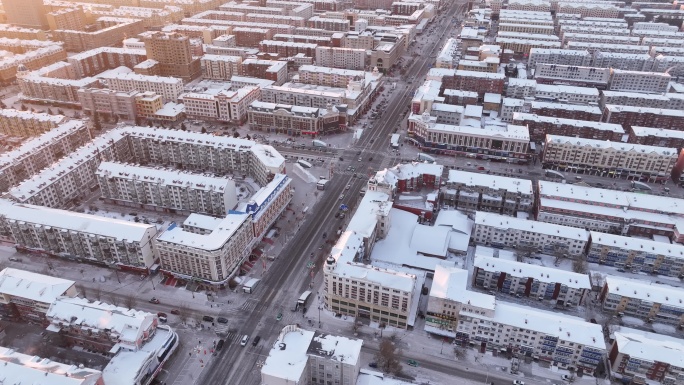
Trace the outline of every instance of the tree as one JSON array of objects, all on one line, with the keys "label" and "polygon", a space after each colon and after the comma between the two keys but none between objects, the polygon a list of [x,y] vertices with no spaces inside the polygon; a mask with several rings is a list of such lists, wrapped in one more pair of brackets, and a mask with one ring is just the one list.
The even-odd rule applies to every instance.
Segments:
[{"label": "tree", "polygon": [[73,116],[75,119],[79,119],[81,118],[81,114],[79,112],[75,112]]},{"label": "tree", "polygon": [[27,111],[27,108],[22,102],[21,107],[21,111]]},{"label": "tree", "polygon": [[399,373],[403,369],[399,360],[400,353],[394,342],[387,338],[383,338],[380,342],[379,346],[379,350],[375,358],[377,364],[379,369],[386,373]]},{"label": "tree", "polygon": [[0,99],[0,108],[4,109],[7,108],[6,104],[2,101]]},{"label": "tree", "polygon": [[100,286],[98,286],[91,289],[93,298],[98,301],[101,301],[102,295],[102,291]]},{"label": "tree", "polygon": [[49,107],[46,112],[50,115],[53,115],[53,112]]},{"label": "tree", "polygon": [[97,111],[94,111],[92,117],[93,126],[94,130],[99,131],[101,131],[102,127],[101,124],[100,117]]},{"label": "tree", "polygon": [[573,272],[577,273],[584,274],[588,272],[588,269],[586,261],[581,257],[578,257],[578,258],[574,260],[572,266]]},{"label": "tree", "polygon": [[137,301],[135,298],[132,294],[128,294],[123,297],[123,305],[129,309],[133,309],[136,305]]},{"label": "tree", "polygon": [[248,133],[245,137],[247,140],[251,140],[251,138],[249,134]]},{"label": "tree", "polygon": [[233,134],[234,139],[235,138],[239,138],[240,135],[239,134],[236,130]]},{"label": "tree", "polygon": [[119,302],[119,298],[115,293],[111,292],[110,294],[109,292],[108,298],[109,302],[113,305],[118,306]]},{"label": "tree", "polygon": [[467,354],[466,352],[466,348],[465,348],[459,344],[458,344],[454,346],[454,352],[457,359],[465,359]]},{"label": "tree", "polygon": [[181,302],[181,303],[178,308],[178,316],[182,323],[186,323],[188,321],[190,314],[189,308],[185,302]]},{"label": "tree", "polygon": [[183,123],[181,123],[180,128],[183,131],[187,131],[187,128],[185,124]]},{"label": "tree", "polygon": [[207,133],[207,129],[204,127],[202,127],[201,132],[202,133]]},{"label": "tree", "polygon": [[57,113],[60,115],[65,115],[63,110],[59,109],[58,108]]}]

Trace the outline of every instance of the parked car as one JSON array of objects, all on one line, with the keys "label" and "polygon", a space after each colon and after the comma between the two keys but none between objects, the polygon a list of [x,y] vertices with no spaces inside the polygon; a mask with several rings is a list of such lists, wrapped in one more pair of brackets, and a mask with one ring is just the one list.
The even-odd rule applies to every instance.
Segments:
[{"label": "parked car", "polygon": [[171,314],[178,315],[180,314],[180,311],[177,309],[172,309],[171,312]]},{"label": "parked car", "polygon": [[279,321],[281,321],[283,317],[283,313],[281,312],[276,316],[276,320]]},{"label": "parked car", "polygon": [[218,317],[217,320],[218,323],[222,324],[226,324],[230,321],[227,318],[223,317]]},{"label": "parked car", "polygon": [[214,318],[210,316],[205,315],[205,316],[202,317],[203,321],[210,322],[214,322]]},{"label": "parked car", "polygon": [[476,168],[478,169],[476,170],[484,171],[485,169],[485,167],[481,166],[480,166]]},{"label": "parked car", "polygon": [[153,298],[149,300],[149,302],[154,304],[158,304],[161,302],[157,299],[155,298],[157,297],[153,297]]},{"label": "parked car", "polygon": [[158,312],[157,315],[159,317],[167,317],[167,314],[163,312]]},{"label": "parked car", "polygon": [[257,335],[254,339],[252,343],[252,346],[257,346],[261,338],[261,337]]},{"label": "parked car", "polygon": [[525,385],[524,381],[518,380],[513,380],[512,384],[515,385]]},{"label": "parked car", "polygon": [[218,351],[220,351],[221,350],[225,343],[226,342],[222,339],[221,338],[217,344],[216,349]]},{"label": "parked car", "polygon": [[414,367],[418,367],[418,362],[414,360],[411,359],[407,361],[407,364],[410,366]]},{"label": "parked car", "polygon": [[377,363],[374,362],[370,362],[369,365],[369,367],[373,368],[377,368]]},{"label": "parked car", "polygon": [[573,381],[573,377],[572,376],[567,374],[564,374],[561,376],[562,380],[566,381],[571,382]]}]

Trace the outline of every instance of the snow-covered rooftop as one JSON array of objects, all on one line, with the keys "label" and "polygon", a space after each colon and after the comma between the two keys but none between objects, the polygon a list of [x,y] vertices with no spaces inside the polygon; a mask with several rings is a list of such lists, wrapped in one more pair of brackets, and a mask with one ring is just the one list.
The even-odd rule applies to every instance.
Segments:
[{"label": "snow-covered rooftop", "polygon": [[208,251],[213,251],[221,249],[231,238],[234,234],[250,216],[250,214],[234,213],[230,213],[217,224],[209,234],[199,234],[186,231],[180,226],[172,225],[163,233],[157,239],[157,241],[181,245]]},{"label": "snow-covered rooftop", "polygon": [[477,211],[475,215],[475,225],[496,227],[502,229],[513,229],[531,233],[538,233],[550,236],[586,242],[589,240],[589,232],[583,229],[561,225],[522,219],[514,217],[506,216],[495,213]]},{"label": "snow-covered rooftop", "polygon": [[684,309],[684,290],[668,285],[653,283],[641,280],[640,280],[609,275],[605,277],[605,284],[608,289],[608,293],[625,297],[638,299],[644,301],[666,305],[676,308]]},{"label": "snow-covered rooftop", "polygon": [[71,287],[75,285],[74,281],[64,279],[11,268],[5,268],[0,273],[0,293],[13,297],[24,298],[37,302],[44,303],[51,303],[61,296],[63,296]]},{"label": "snow-covered rooftop", "polygon": [[592,241],[592,246],[598,246],[613,247],[628,250],[632,250],[679,259],[684,259],[684,245],[673,243],[674,244],[660,242],[642,238],[634,237],[630,237],[592,231],[590,234]]},{"label": "snow-covered rooftop", "polygon": [[577,289],[584,289],[591,290],[591,283],[587,274],[580,274],[560,269],[514,261],[501,258],[496,258],[478,254],[478,246],[475,251],[474,266],[485,271],[501,273],[520,278],[531,278],[540,282],[553,283],[558,283],[565,286]]},{"label": "snow-covered rooftop", "polygon": [[458,302],[464,304],[470,304],[485,309],[494,310],[497,305],[495,296],[467,290],[468,275],[468,271],[456,267],[446,266],[438,264],[435,269],[433,280],[430,292],[430,296]]},{"label": "snow-covered rooftop", "polygon": [[449,170],[448,179],[448,184],[459,183],[471,187],[484,187],[496,190],[505,190],[509,192],[513,192],[533,196],[533,189],[532,182],[526,179],[522,179],[500,176],[493,178],[489,175],[458,170]]},{"label": "snow-covered rooftop", "polygon": [[135,180],[146,181],[160,185],[184,187],[200,190],[225,192],[235,187],[235,182],[227,178],[210,175],[185,172],[175,169],[169,169],[158,167],[147,167],[121,163],[104,161],[106,162],[101,162],[96,172],[97,175],[134,181]]},{"label": "snow-covered rooftop", "polygon": [[649,362],[658,362],[665,363],[680,368],[684,367],[684,340],[682,339],[660,334],[623,327],[621,327],[612,334],[619,352],[633,358]]},{"label": "snow-covered rooftop", "polygon": [[49,359],[20,353],[10,348],[4,347],[0,347],[0,375],[2,383],[16,385],[36,385],[40,384],[53,385],[95,385],[99,384],[102,376],[102,372],[92,369],[79,367],[78,365],[72,365],[56,362]]},{"label": "snow-covered rooftop", "polygon": [[589,128],[597,130],[610,131],[623,134],[625,133],[622,125],[618,124],[602,122],[591,121],[561,118],[550,116],[546,116],[528,113],[514,112],[513,115],[513,122],[528,121],[533,121],[542,123],[546,123],[569,126],[580,128]]}]

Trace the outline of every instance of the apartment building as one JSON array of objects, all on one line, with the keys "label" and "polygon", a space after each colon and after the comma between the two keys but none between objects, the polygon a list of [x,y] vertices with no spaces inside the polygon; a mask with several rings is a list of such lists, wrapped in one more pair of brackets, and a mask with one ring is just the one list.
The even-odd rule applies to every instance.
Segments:
[{"label": "apartment building", "polygon": [[501,248],[505,247],[514,248],[528,248],[535,252],[548,253],[560,256],[577,257],[583,255],[589,242],[589,231],[566,226],[550,224],[492,213],[477,211],[475,217],[474,241],[479,244]]},{"label": "apartment building", "polygon": [[242,72],[242,58],[239,56],[205,55],[200,58],[202,73],[202,77],[206,79],[225,80],[229,80],[234,75],[240,75]]},{"label": "apartment building", "polygon": [[181,94],[179,98],[180,102],[183,103],[186,115],[191,118],[196,118],[243,123],[247,120],[247,112],[250,104],[260,98],[261,92],[261,88],[254,86],[247,86],[232,91],[226,90],[222,90],[218,92],[206,93],[191,92]]},{"label": "apartment building", "polygon": [[586,297],[591,291],[591,283],[588,275],[576,273],[552,267],[547,267],[494,256],[497,252],[501,254],[505,252],[477,246],[474,257],[473,286],[513,295],[529,297],[541,301],[553,301],[556,305],[575,306],[582,305]]},{"label": "apartment building", "polygon": [[25,111],[21,111],[13,109],[0,109],[0,133],[4,135],[17,137],[31,137],[38,136],[47,132],[65,122],[66,117],[62,115],[52,115],[45,113]]},{"label": "apartment building", "polygon": [[[455,106],[477,105],[478,96],[478,92],[458,90],[448,89],[444,89],[443,94],[444,100],[444,104],[447,104]],[[433,103],[433,110],[435,105]]]},{"label": "apartment building", "polygon": [[659,128],[635,126],[628,126],[629,142],[632,143],[661,147],[675,148],[679,149],[684,148],[684,131],[663,129]]},{"label": "apartment building", "polygon": [[114,69],[123,66],[123,67],[132,68],[141,63],[147,60],[144,49],[134,49],[110,47],[102,47],[70,56],[67,59],[70,70],[74,72],[78,78],[89,77],[99,74],[104,70]]},{"label": "apartment building", "polygon": [[460,70],[454,70],[453,73],[443,77],[442,81],[444,88],[451,89],[478,92],[479,97],[487,93],[503,94],[503,90],[505,77],[503,73],[491,73]]},{"label": "apartment building", "polygon": [[73,120],[64,123],[41,135],[25,142],[21,146],[0,155],[0,192],[7,192],[10,188],[35,175],[56,162],[63,157],[71,153],[91,140],[89,129],[85,121]]},{"label": "apartment building", "polygon": [[559,2],[557,13],[580,14],[583,19],[588,18],[606,18],[619,19],[622,15],[621,9],[612,4],[595,2],[591,3],[579,2],[581,3],[565,2]]},{"label": "apartment building", "polygon": [[[654,235],[663,235],[678,243],[683,238],[676,229],[679,220],[684,214],[680,208],[682,204],[680,199],[662,196],[655,200],[650,195],[574,185],[543,181],[539,181],[538,199],[536,219],[539,221],[583,228],[587,230],[648,238]],[[596,244],[596,237],[592,235],[592,242]]]},{"label": "apartment building", "polygon": [[5,38],[27,40],[38,40],[43,41],[47,40],[46,32],[40,29],[30,28],[25,28],[12,25],[8,24],[2,24],[0,27],[0,38]]},{"label": "apartment building", "polygon": [[120,91],[104,88],[82,88],[77,91],[78,99],[84,113],[91,116],[97,112],[101,118],[118,118],[119,120],[133,122],[140,114],[136,107],[136,97],[141,93],[136,89],[125,91]]},{"label": "apartment building", "polygon": [[52,303],[47,313],[47,318],[50,323],[46,330],[58,333],[72,346],[107,354],[111,354],[120,351],[138,351],[145,343],[154,337],[159,320],[156,315],[150,313],[77,297],[72,298],[60,297]]},{"label": "apartment building", "polygon": [[85,29],[86,21],[84,12],[82,7],[77,6],[70,8],[64,8],[47,13],[46,16],[48,24],[51,30],[68,30],[81,31]]},{"label": "apartment building", "polygon": [[113,162],[101,162],[97,170],[96,174],[100,187],[101,197],[110,202],[132,207],[141,207],[152,210],[162,210],[166,212],[187,213],[199,213],[216,216],[224,216],[237,205],[237,196],[234,180],[214,176],[190,173],[157,167],[145,167]]},{"label": "apartment building", "polygon": [[444,154],[455,155],[479,154],[483,157],[500,159],[504,158],[514,160],[512,163],[527,162],[529,155],[529,134],[526,127],[510,125],[503,127],[486,127],[456,126],[436,123],[436,118],[429,116],[418,116],[411,114],[409,118],[408,138],[421,147]]},{"label": "apartment building", "polygon": [[354,70],[364,70],[366,67],[366,50],[360,49],[333,47],[324,47],[318,46],[316,49],[315,59],[316,65],[324,67],[349,69]]},{"label": "apartment building", "polygon": [[201,75],[201,66],[199,58],[193,57],[192,51],[190,45],[190,37],[176,33],[151,32],[143,34],[143,40],[145,43],[145,47],[147,58],[157,61],[160,67],[160,72],[162,76],[176,77],[181,79],[186,82],[190,81]]},{"label": "apartment building", "polygon": [[561,103],[580,104],[586,104],[597,105],[599,101],[599,93],[598,89],[591,87],[579,87],[559,85],[539,84],[536,87],[534,97],[539,100],[549,100]]},{"label": "apartment building", "polygon": [[5,0],[3,3],[3,9],[6,17],[7,23],[22,27],[45,29],[49,27],[45,16],[47,12],[43,3],[42,0],[31,0],[27,1],[15,0]]},{"label": "apartment building", "polygon": [[318,383],[322,381],[343,385],[356,385],[359,374],[361,348],[364,340],[336,336],[317,331],[305,330],[296,325],[288,325],[283,328],[268,354],[261,369],[261,385],[276,385],[291,382],[301,384],[309,382]]},{"label": "apartment building", "polygon": [[547,25],[529,24],[514,22],[503,22],[499,24],[498,31],[503,32],[512,32],[528,34],[546,34],[551,35],[555,34],[555,29],[553,25]]},{"label": "apartment building", "polygon": [[485,174],[456,170],[449,170],[446,186],[442,190],[444,203],[463,211],[472,212],[482,211],[514,216],[519,212],[528,212],[532,209],[534,202],[534,195],[531,180],[504,177],[492,178]]},{"label": "apartment building", "polygon": [[33,354],[23,354],[12,348],[0,347],[0,361],[4,362],[3,376],[4,380],[11,383],[18,383],[25,382],[30,379],[40,379],[54,385],[104,385],[105,383],[101,371],[71,364],[62,363]]},{"label": "apartment building", "polygon": [[673,277],[679,277],[684,275],[684,247],[678,244],[668,244],[646,239],[633,238],[617,235],[592,232],[592,243],[587,255],[587,261],[615,267],[636,272],[643,272],[651,274],[660,274]]},{"label": "apartment building", "polygon": [[601,121],[602,113],[600,108],[596,105],[586,105],[563,103],[558,103],[539,101],[533,101],[529,104],[531,105],[530,112],[537,115],[562,118],[566,119],[583,120],[598,122]]},{"label": "apartment building", "polygon": [[13,240],[18,250],[37,251],[46,255],[63,257],[79,261],[88,261],[94,263],[142,272],[146,272],[155,260],[152,243],[157,234],[156,226],[90,215],[38,206],[13,204],[3,200],[0,204],[2,208],[0,216],[0,228],[2,236]]},{"label": "apartment building", "polygon": [[[326,36],[314,36],[302,34],[276,34],[271,37],[266,38],[261,40],[291,41],[289,42],[308,43],[315,44],[321,46],[326,46],[330,47],[333,46],[332,37]],[[345,47],[348,48],[359,48],[357,47]],[[257,44],[258,47],[258,41]]]},{"label": "apartment building", "polygon": [[547,135],[542,160],[543,167],[564,170],[571,166],[577,171],[606,176],[620,177],[626,173],[628,178],[641,179],[653,182],[658,181],[663,182],[667,180],[678,158],[678,150],[673,148],[667,148],[635,144],[629,144],[582,138],[551,135]]},{"label": "apartment building", "polygon": [[669,88],[669,84],[671,79],[670,75],[666,73],[632,71],[628,71],[613,69],[609,87],[608,89],[612,91],[620,91],[661,94],[666,92]]},{"label": "apartment building", "polygon": [[537,63],[534,78],[540,83],[565,82],[563,83],[579,86],[592,86],[606,88],[610,82],[611,76],[611,69],[607,68],[602,68],[562,65]]},{"label": "apartment building", "polygon": [[307,65],[299,66],[298,73],[298,80],[300,83],[331,87],[346,88],[349,83],[360,78],[364,79],[372,74],[363,71],[337,68],[330,68],[321,66]]},{"label": "apartment building", "polygon": [[649,53],[651,47],[635,44],[624,44],[605,42],[570,41],[565,46],[565,48],[575,50],[587,50],[591,52],[601,51],[602,52],[610,52],[629,53],[638,54]]},{"label": "apartment building", "polygon": [[667,384],[675,384],[684,374],[684,363],[682,359],[684,352],[684,341],[678,338],[656,333],[624,327],[619,327],[619,329],[613,332],[613,341],[608,354],[611,370],[625,380],[644,383],[649,381]]},{"label": "apartment building", "polygon": [[650,323],[654,322],[668,324],[680,327],[684,324],[684,292],[679,288],[668,285],[646,282],[640,280],[613,276],[605,276],[605,282],[599,296],[604,311],[620,316],[624,315],[634,317]]},{"label": "apartment building", "polygon": [[533,79],[527,79],[509,78],[507,87],[505,91],[505,95],[506,97],[518,99],[533,98],[536,92],[537,82]]},{"label": "apartment building", "polygon": [[80,52],[98,48],[118,45],[127,36],[134,36],[145,31],[145,24],[143,20],[131,17],[111,16],[104,15],[96,20],[95,26],[95,30],[80,30],[60,29],[51,31],[54,40],[63,42],[66,50],[74,52]]},{"label": "apartment building", "polygon": [[22,53],[6,53],[0,64],[0,84],[5,84],[10,83],[16,80],[18,71],[34,70],[66,59],[66,50],[60,45],[52,45],[52,46],[29,49]]},{"label": "apartment building", "polygon": [[562,43],[566,48],[570,48],[569,43],[572,42],[584,42],[588,43],[611,44],[634,45],[640,45],[640,37],[627,35],[610,35],[590,33],[587,30],[586,33],[574,32],[567,32],[563,33],[563,39]]},{"label": "apartment building", "polygon": [[603,109],[603,121],[618,124],[627,124],[639,126],[654,127],[666,129],[678,129],[684,126],[684,111],[675,109],[670,109],[652,108],[620,105],[606,104]]},{"label": "apartment building", "polygon": [[351,30],[351,24],[349,20],[341,18],[340,19],[328,18],[319,16],[315,16],[308,19],[306,25],[311,28],[322,29],[332,31],[346,32]]},{"label": "apartment building", "polygon": [[163,97],[164,103],[171,102],[176,102],[181,94],[184,90],[183,85],[183,80],[175,77],[141,75],[133,73],[117,72],[112,73],[106,73],[98,76],[106,85],[111,90],[128,92],[133,91],[144,92],[149,91],[157,93]]},{"label": "apartment building", "polygon": [[601,94],[600,104],[603,108],[607,105],[614,105],[625,106],[642,107],[658,109],[664,109],[679,110],[684,109],[684,94],[678,93],[652,94],[603,90]]},{"label": "apartment building", "polygon": [[276,54],[280,57],[285,58],[300,54],[310,57],[316,56],[316,51],[317,45],[310,43],[304,43],[270,40],[262,40],[259,44],[259,50],[262,52]]},{"label": "apartment building", "polygon": [[606,68],[612,68],[617,70],[632,71],[651,71],[653,64],[653,59],[649,54],[643,53],[638,54],[630,53],[608,52],[602,52],[598,51],[594,53],[592,65],[595,67]]},{"label": "apartment building", "polygon": [[466,290],[468,272],[459,268],[437,265],[428,302],[425,331],[453,338],[462,346],[478,347],[481,351],[492,350],[505,354],[516,354],[540,360],[563,369],[581,370],[585,374],[592,374],[605,355],[605,348],[601,326],[587,322],[580,318],[519,305],[497,301],[494,296]]},{"label": "apartment building", "polygon": [[334,109],[329,109],[309,107],[301,107],[293,105],[279,104],[254,101],[250,105],[247,111],[248,119],[251,128],[261,131],[284,133],[297,136],[306,135],[318,135],[335,132],[340,129],[339,118],[339,113]]},{"label": "apartment building", "polygon": [[571,66],[588,66],[591,62],[592,56],[590,52],[586,50],[554,49],[532,48],[529,53],[528,64],[530,69],[536,69],[537,64],[545,64]]},{"label": "apartment building", "polygon": [[[259,47],[259,43],[263,40],[271,40],[273,33],[271,29],[267,28],[241,27],[235,27],[231,30],[234,37],[234,43],[227,46],[233,46],[257,48]],[[215,39],[213,43],[217,44]],[[226,37],[230,35],[222,35]]]},{"label": "apartment building", "polygon": [[547,1],[541,0],[509,0],[507,9],[517,11],[545,12],[551,12],[551,3]]},{"label": "apartment building", "polygon": [[51,304],[59,297],[74,297],[78,294],[74,281],[12,268],[4,268],[0,273],[0,316],[3,320],[14,321],[20,321],[45,325],[47,321],[45,316]]},{"label": "apartment building", "polygon": [[[619,124],[608,123],[584,120],[560,118],[549,116],[536,115],[531,113],[516,112],[512,114],[511,122],[516,125],[528,127],[530,139],[535,142],[543,142],[547,135],[562,135],[570,137],[576,137],[616,142],[620,142],[625,134],[623,127]],[[652,143],[642,143],[634,141],[629,142],[634,143],[656,145]],[[663,147],[676,147],[674,146],[660,146]]]},{"label": "apartment building", "polygon": [[245,59],[242,64],[242,70],[240,75],[248,77],[271,80],[277,85],[281,85],[288,80],[288,66],[286,61],[249,59]]},{"label": "apartment building", "polygon": [[[502,47],[502,49],[515,51],[513,52],[524,55],[529,55],[530,51],[535,48],[550,49],[560,49],[562,45],[560,41],[545,39],[541,39],[514,37],[497,36],[495,42]],[[544,36],[554,36],[552,35],[541,35]]]}]

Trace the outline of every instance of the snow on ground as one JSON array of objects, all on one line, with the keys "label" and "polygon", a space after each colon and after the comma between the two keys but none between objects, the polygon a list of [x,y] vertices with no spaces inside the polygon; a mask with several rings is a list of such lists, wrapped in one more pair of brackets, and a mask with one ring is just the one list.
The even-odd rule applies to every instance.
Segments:
[{"label": "snow on ground", "polygon": [[604,275],[610,275],[636,279],[649,282],[665,284],[680,288],[684,288],[684,283],[676,277],[672,277],[659,275],[652,275],[642,272],[633,273],[629,271],[622,272],[618,272],[617,267],[592,263],[588,263],[589,270],[599,272]]},{"label": "snow on ground", "polygon": [[307,170],[302,167],[302,166],[298,164],[294,164],[292,168],[293,173],[304,181],[308,183],[315,183],[319,180]]}]

